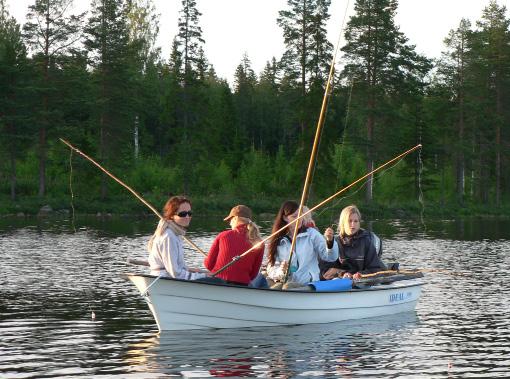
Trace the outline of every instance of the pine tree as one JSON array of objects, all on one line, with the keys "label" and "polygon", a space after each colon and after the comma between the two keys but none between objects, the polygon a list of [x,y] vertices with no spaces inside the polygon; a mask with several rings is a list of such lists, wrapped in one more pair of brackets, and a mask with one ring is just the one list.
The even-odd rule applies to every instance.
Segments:
[{"label": "pine tree", "polygon": [[[359,110],[364,112],[366,135],[365,143],[366,149],[367,171],[373,170],[378,151],[378,141],[376,141],[376,125],[382,129],[379,134],[388,133],[392,125],[391,119],[396,110],[396,99],[403,100],[404,96],[419,90],[423,76],[430,68],[430,63],[424,58],[415,53],[414,46],[407,45],[408,40],[399,30],[394,21],[398,3],[396,0],[357,0],[355,6],[355,15],[350,19],[345,32],[346,44],[342,49],[345,54],[346,65],[343,71],[342,75],[355,83],[355,94],[360,105]],[[371,202],[373,195],[373,180],[370,176],[366,189],[366,201]]]},{"label": "pine tree", "polygon": [[182,8],[180,12],[180,17],[178,21],[178,25],[179,31],[177,36],[177,40],[181,49],[184,69],[184,77],[185,85],[190,85],[195,78],[198,71],[198,64],[200,60],[200,50],[205,41],[202,36],[202,30],[199,24],[199,18],[202,14],[197,10],[196,0],[182,0]]},{"label": "pine tree", "polygon": [[[130,46],[133,51],[132,58],[133,59],[134,71],[133,85],[137,88],[135,92],[143,92],[145,77],[149,67],[154,68],[160,53],[160,49],[155,47],[155,43],[159,30],[159,17],[156,13],[155,7],[152,0],[127,0],[126,11],[127,9],[129,37]],[[134,158],[138,158],[140,147],[140,132],[145,126],[147,119],[144,117],[147,109],[154,104],[146,100],[153,100],[154,93],[146,93],[147,97],[139,96],[134,99],[133,105],[134,117],[133,128]]]},{"label": "pine tree", "polygon": [[[86,34],[85,46],[89,52],[90,62],[94,70],[93,76],[96,94],[97,104],[93,118],[97,124],[99,159],[105,163],[128,163],[131,156],[129,146],[133,146],[129,142],[132,135],[130,126],[134,121],[134,116],[132,108],[133,92],[133,79],[136,69],[133,64],[136,53],[130,46],[127,13],[127,9],[121,0],[94,0],[92,4],[92,13],[85,30]],[[101,198],[105,199],[107,195],[107,178],[103,175],[101,185]]]},{"label": "pine tree", "polygon": [[280,11],[277,23],[282,28],[286,49],[282,57],[281,64],[284,69],[288,82],[299,88],[300,96],[298,107],[300,131],[303,136],[307,125],[312,124],[307,116],[310,112],[310,104],[307,94],[312,84],[323,85],[331,60],[332,45],[327,41],[325,24],[329,18],[328,10],[331,0],[287,0],[288,9]]},{"label": "pine tree", "polygon": [[29,6],[29,11],[27,15],[27,21],[24,26],[24,37],[35,55],[40,56],[39,62],[42,79],[39,89],[42,100],[39,120],[39,140],[38,144],[39,166],[39,196],[45,196],[46,186],[47,135],[49,127],[55,123],[51,118],[55,110],[49,100],[50,94],[54,88],[54,82],[50,72],[59,56],[65,54],[80,38],[82,31],[82,20],[85,14],[77,15],[70,15],[69,11],[73,0],[36,0],[34,5]]}]

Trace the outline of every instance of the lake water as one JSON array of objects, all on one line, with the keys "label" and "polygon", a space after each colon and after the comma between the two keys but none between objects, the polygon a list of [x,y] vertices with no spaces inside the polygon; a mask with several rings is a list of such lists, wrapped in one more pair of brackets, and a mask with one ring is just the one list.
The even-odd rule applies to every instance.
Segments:
[{"label": "lake water", "polygon": [[[0,378],[78,378],[253,377],[289,378],[300,377],[362,377],[493,378],[510,376],[510,224],[509,220],[481,219],[436,221],[425,225],[415,221],[379,220],[372,223],[373,230],[383,238],[385,259],[400,262],[402,268],[424,268],[450,271],[428,274],[416,311],[394,316],[321,325],[159,333],[146,304],[132,284],[121,277],[124,272],[140,272],[139,268],[125,264],[126,257],[145,257],[145,244],[155,225],[154,219],[139,220],[115,219],[76,219],[76,234],[67,220],[51,220],[0,218]],[[188,237],[206,250],[215,236],[225,225],[207,223],[195,217]],[[199,265],[202,259],[200,254],[186,250],[189,265]],[[268,232],[270,222],[261,222],[264,232]]]}]

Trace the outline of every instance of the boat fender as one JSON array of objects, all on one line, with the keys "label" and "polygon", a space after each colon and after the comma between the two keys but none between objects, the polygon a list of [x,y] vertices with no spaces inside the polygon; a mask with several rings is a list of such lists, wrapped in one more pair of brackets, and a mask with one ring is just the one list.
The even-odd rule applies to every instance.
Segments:
[{"label": "boat fender", "polygon": [[353,285],[353,280],[346,278],[340,278],[336,279],[323,281],[316,281],[308,283],[308,285],[315,289],[316,292],[325,292],[340,291],[344,291],[351,290]]}]

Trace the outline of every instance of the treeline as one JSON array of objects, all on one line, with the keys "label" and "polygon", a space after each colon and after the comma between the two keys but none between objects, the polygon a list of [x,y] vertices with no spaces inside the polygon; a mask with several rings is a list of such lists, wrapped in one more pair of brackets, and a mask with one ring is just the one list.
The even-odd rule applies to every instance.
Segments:
[{"label": "treeline", "polygon": [[[178,29],[168,58],[155,47],[159,20],[151,0],[93,0],[88,14],[70,14],[71,0],[37,0],[29,8],[25,25],[21,26],[9,15],[5,0],[0,2],[0,212],[25,199],[36,199],[40,203],[69,196],[71,178],[73,194],[83,202],[114,203],[126,192],[83,159],[71,156],[69,149],[57,139],[63,137],[91,156],[148,198],[159,202],[170,193],[186,193],[194,197],[221,196],[242,200],[291,197],[298,198],[301,192],[334,48],[325,35],[331,0],[289,0],[277,19],[286,44],[283,56],[269,59],[263,71],[255,74],[248,55],[244,55],[236,69],[233,87],[217,74],[205,54],[206,39],[200,25],[200,13],[195,0],[182,0]],[[365,184],[355,196],[356,200],[386,205],[417,202],[422,195],[430,202],[443,205],[501,207],[508,204],[510,188],[509,150],[510,134],[510,25],[506,8],[491,0],[474,26],[464,19],[446,36],[443,55],[437,62],[418,54],[395,22],[398,0],[356,0],[355,13],[346,26],[342,58],[334,77],[312,188],[314,200],[325,198],[390,158],[421,142],[423,149]]]}]

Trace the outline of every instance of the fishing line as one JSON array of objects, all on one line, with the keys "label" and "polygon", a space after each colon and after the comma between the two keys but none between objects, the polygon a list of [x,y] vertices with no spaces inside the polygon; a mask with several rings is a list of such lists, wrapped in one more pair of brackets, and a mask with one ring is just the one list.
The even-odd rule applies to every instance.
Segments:
[{"label": "fishing line", "polygon": [[[62,138],[59,138],[60,141],[66,145],[71,149],[75,151],[93,164],[119,184],[125,188],[144,204],[161,220],[163,220],[163,216],[150,204],[142,198],[139,194],[126,184],[119,179],[114,175],[104,168],[97,162]],[[188,243],[197,251],[206,256],[207,254],[200,248],[195,244],[188,238],[183,235],[182,238]]]},{"label": "fishing line", "polygon": [[342,135],[342,139],[340,151],[340,158],[337,166],[337,170],[336,187],[340,186],[339,185],[340,175],[340,171],[343,161],[343,154],[346,140],[348,124],[350,113],[350,109],[352,97],[353,88],[354,84],[354,79],[352,79],[350,88],[346,110],[346,114],[344,124],[344,129]]},{"label": "fishing line", "polygon": [[[324,114],[324,120],[326,119],[328,112],[329,99],[333,92],[335,83],[335,73],[336,57],[339,50],[340,44],[345,26],[347,15],[350,3],[350,0],[348,0],[345,8],[344,15],[342,21],[337,43],[331,65],[331,71],[328,77],[326,88],[329,84],[329,90],[324,97],[327,101]],[[310,201],[311,194],[312,190],[312,184],[314,176],[315,171],[318,163],[318,159],[315,159],[313,163],[313,168],[311,173],[309,194],[305,200]],[[321,127],[320,132],[318,138],[318,142],[317,147],[319,151],[322,139],[323,130]]]},{"label": "fishing line", "polygon": [[72,159],[73,151],[74,150],[70,149],[69,164],[70,169],[69,180],[69,185],[71,197],[71,211],[72,209],[71,218],[71,222],[73,229],[73,230],[76,234],[75,219],[74,196],[74,194],[72,184],[72,178],[73,172]]},{"label": "fishing line", "polygon": [[[317,216],[319,216],[323,214],[333,208],[335,208],[343,201],[352,197],[362,190],[368,182],[368,178],[367,180],[359,184],[358,188],[348,195],[342,197],[337,200],[329,206],[325,207],[322,211],[317,214]],[[383,176],[387,174],[388,171],[399,165],[402,161],[401,159],[394,164],[383,170],[373,177],[374,182]],[[334,217],[333,215],[329,218],[331,219]],[[333,220],[331,220],[331,225],[333,222]]]},{"label": "fishing line", "polygon": [[423,164],[421,148],[417,155],[418,165],[418,200],[421,206],[420,217],[421,224],[423,225],[424,232],[428,231],[427,230],[426,225],[424,219],[424,213],[425,207],[423,194],[422,187],[422,180]]},{"label": "fishing line", "polygon": [[[342,134],[342,140],[340,150],[340,156],[339,161],[336,165],[337,176],[336,177],[335,188],[339,187],[340,178],[340,174],[342,166],[343,160],[343,154],[345,146],[347,133],[347,129],[349,124],[350,109],[352,97],[354,83],[354,79],[352,79],[351,82],[346,110],[346,114],[344,124],[344,128]],[[333,222],[333,215],[330,219],[330,224],[334,223]],[[343,198],[336,201],[335,205],[339,203]],[[330,209],[329,207],[324,210]]]},{"label": "fishing line", "polygon": [[[69,292],[69,293],[73,292],[84,293],[85,297],[86,307],[90,311],[90,315],[92,320],[95,321],[96,317],[96,315],[92,306],[91,303],[95,302],[93,289],[89,288],[84,288],[68,287],[60,284],[54,283],[53,286],[54,287],[63,289]],[[101,301],[99,298],[99,302],[101,303]]]}]

